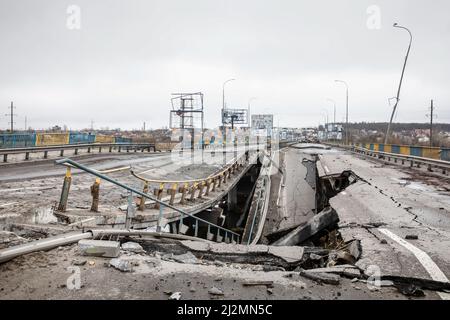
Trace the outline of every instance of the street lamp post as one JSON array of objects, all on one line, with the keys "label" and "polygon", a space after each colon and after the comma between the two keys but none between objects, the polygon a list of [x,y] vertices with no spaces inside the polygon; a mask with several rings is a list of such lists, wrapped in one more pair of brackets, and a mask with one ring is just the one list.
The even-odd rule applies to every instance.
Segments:
[{"label": "street lamp post", "polygon": [[326,139],[327,142],[328,140],[328,130],[329,116],[328,111],[325,109],[322,110],[326,113],[324,113],[324,118],[325,122],[324,131],[326,135],[325,139]]},{"label": "street lamp post", "polygon": [[405,30],[409,33],[410,39],[409,44],[406,55],[403,67],[399,84],[397,93],[396,100],[390,119],[386,133],[384,144],[388,144],[392,123],[396,110],[397,109],[400,97],[400,93],[403,79],[407,62],[409,55],[413,39],[412,34],[408,28],[401,26],[396,23],[394,23],[393,27],[398,28],[400,28]]},{"label": "street lamp post", "polygon": [[336,124],[336,104],[335,100],[331,99],[327,99],[327,101],[329,101],[333,103],[334,105],[334,113],[333,122],[335,126]]},{"label": "street lamp post", "polygon": [[251,122],[250,107],[251,101],[256,100],[254,99],[258,99],[255,97],[251,97],[248,102],[248,113],[247,115],[248,119],[247,119],[249,127],[251,127]]},{"label": "street lamp post", "polygon": [[346,130],[345,128],[346,143],[348,146],[349,142],[349,136],[348,119],[348,114],[349,96],[349,89],[348,85],[345,81],[341,80],[335,80],[335,82],[340,83],[341,83],[345,84],[346,88]]},{"label": "street lamp post", "polygon": [[225,127],[224,119],[223,117],[226,104],[225,103],[225,86],[227,83],[235,80],[236,79],[232,78],[227,80],[223,83],[222,91],[223,95],[223,102],[221,115],[222,119],[222,139],[223,159],[223,163],[224,165],[227,163],[226,158],[226,149],[227,139],[226,134],[227,136],[227,131]]},{"label": "street lamp post", "polygon": [[[222,97],[223,99],[222,114],[223,117],[223,112],[225,108],[225,87],[226,83],[236,80],[233,78],[231,79],[229,79],[223,83],[223,97]],[[222,120],[222,124],[224,124],[223,122],[223,118]]]}]

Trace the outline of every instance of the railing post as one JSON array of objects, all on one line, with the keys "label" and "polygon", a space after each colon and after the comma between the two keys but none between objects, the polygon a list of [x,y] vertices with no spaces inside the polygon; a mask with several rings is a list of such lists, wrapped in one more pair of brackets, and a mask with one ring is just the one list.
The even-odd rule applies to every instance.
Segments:
[{"label": "railing post", "polygon": [[44,159],[47,159],[48,157],[48,151],[44,151]]},{"label": "railing post", "polygon": [[184,186],[181,187],[181,191],[182,195],[181,197],[180,204],[184,204],[185,202],[185,198],[188,187],[188,184],[186,183],[185,182]]},{"label": "railing post", "polygon": [[128,203],[126,217],[125,223],[125,227],[126,229],[130,229],[131,227],[132,218],[134,217],[134,213],[133,198],[133,194],[130,190],[128,193]]},{"label": "railing post", "polygon": [[160,205],[159,212],[158,220],[157,225],[156,231],[159,232],[161,232],[161,224],[163,216],[164,205]]},{"label": "railing post", "polygon": [[191,188],[191,190],[190,201],[194,201],[195,197],[195,192],[197,188],[197,184],[195,181]]},{"label": "railing post", "polygon": [[181,214],[181,218],[179,224],[180,222],[178,230],[179,235],[180,234],[185,234],[187,230],[186,230],[187,228],[183,223],[184,214],[182,212]]},{"label": "railing post", "polygon": [[71,168],[67,166],[65,178],[64,179],[63,186],[58,207],[58,211],[63,212],[67,211],[66,210],[69,192],[70,191],[71,181],[72,180],[71,175]]},{"label": "railing post", "polygon": [[[145,207],[145,203],[146,199],[145,197],[141,196],[140,200],[139,209],[140,211],[144,211]],[[149,190],[149,187],[147,182],[145,182],[143,190],[143,193],[147,194]]]},{"label": "railing post", "polygon": [[[155,188],[154,191],[154,195],[158,198],[156,199],[161,200],[164,187],[164,183],[160,183],[159,189]],[[159,205],[160,206],[158,202],[155,203],[155,208],[158,209],[159,209]]]},{"label": "railing post", "polygon": [[94,183],[91,187],[92,203],[90,211],[97,212],[99,212],[98,208],[99,202],[99,197],[100,179],[98,178],[97,177]]},{"label": "railing post", "polygon": [[212,240],[214,236],[211,232],[211,225],[208,223],[207,235],[206,236],[207,240]]},{"label": "railing post", "polygon": [[194,234],[196,238],[197,236],[198,238],[198,219],[196,219],[195,226]]},{"label": "railing post", "polygon": [[201,199],[202,197],[202,195],[204,187],[205,182],[203,181],[202,181],[197,185],[199,186],[199,190],[198,199]]},{"label": "railing post", "polygon": [[176,191],[178,186],[177,183],[175,183],[173,184],[171,189],[169,189],[170,195],[170,199],[169,204],[172,205],[174,204],[174,202]]},{"label": "railing post", "polygon": [[208,196],[209,194],[211,184],[211,180],[207,179],[209,180],[206,180],[206,187],[205,196]]}]

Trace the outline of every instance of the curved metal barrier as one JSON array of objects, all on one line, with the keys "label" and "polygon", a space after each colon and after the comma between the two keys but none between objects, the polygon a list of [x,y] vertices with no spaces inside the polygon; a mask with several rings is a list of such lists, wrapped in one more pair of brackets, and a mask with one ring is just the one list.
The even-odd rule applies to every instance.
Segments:
[{"label": "curved metal barrier", "polygon": [[169,208],[181,214],[181,219],[189,217],[195,220],[194,231],[194,235],[196,238],[200,222],[207,225],[208,229],[208,234],[215,230],[217,234],[216,240],[221,239],[220,232],[224,233],[224,239],[227,243],[229,239],[232,242],[240,242],[240,236],[239,234],[203,219],[189,213],[168,203],[163,202],[160,198],[151,196],[145,192],[142,192],[138,190],[113,179],[99,172],[67,158],[65,159],[57,160],[56,163],[61,165],[68,164],[88,173],[122,188],[129,192],[128,199],[129,206],[126,217],[126,227],[128,230],[131,226],[131,221],[133,217],[132,202],[133,194],[136,194],[142,197],[142,199],[149,199],[158,204],[160,211],[157,228],[160,229],[160,223],[162,218],[164,206],[165,207]]},{"label": "curved metal barrier", "polygon": [[[130,169],[131,175],[145,182],[143,192],[146,193],[151,189],[158,200],[161,200],[165,188],[170,196],[169,202],[170,206],[174,204],[176,194],[181,194],[179,204],[185,204],[188,196],[193,200],[197,197],[208,196],[209,192],[214,192],[216,188],[221,186],[222,183],[227,183],[227,180],[240,168],[250,161],[250,155],[248,152],[235,159],[234,159],[221,170],[218,172],[205,178],[189,180],[180,180],[176,181],[151,179],[146,178]],[[141,200],[140,209],[143,210],[145,203]],[[194,194],[198,191],[198,195]]]}]

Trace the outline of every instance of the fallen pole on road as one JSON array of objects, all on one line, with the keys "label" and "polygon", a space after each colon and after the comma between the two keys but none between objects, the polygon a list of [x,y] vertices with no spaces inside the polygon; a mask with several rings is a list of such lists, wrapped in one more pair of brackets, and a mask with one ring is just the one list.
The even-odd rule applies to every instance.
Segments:
[{"label": "fallen pole on road", "polygon": [[49,250],[57,247],[77,242],[83,239],[89,239],[93,237],[92,232],[82,232],[78,233],[73,233],[60,235],[40,240],[35,241],[12,247],[0,250],[0,263],[8,261],[16,257],[33,252]]}]

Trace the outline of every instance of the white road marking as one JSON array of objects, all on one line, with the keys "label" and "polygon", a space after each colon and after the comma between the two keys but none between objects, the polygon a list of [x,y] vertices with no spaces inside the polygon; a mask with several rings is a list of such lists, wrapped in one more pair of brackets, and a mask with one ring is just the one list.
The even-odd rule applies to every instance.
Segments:
[{"label": "white road marking", "polygon": [[[385,235],[389,237],[413,253],[422,265],[430,275],[433,280],[443,282],[450,282],[446,276],[439,268],[430,257],[427,253],[416,247],[390,231],[389,230],[380,228],[379,231]],[[442,292],[436,292],[441,298],[443,300],[450,300],[450,294]]]},{"label": "white road marking", "polygon": [[0,207],[6,207],[12,205],[18,204],[18,202],[10,202],[12,203],[0,204]]}]

